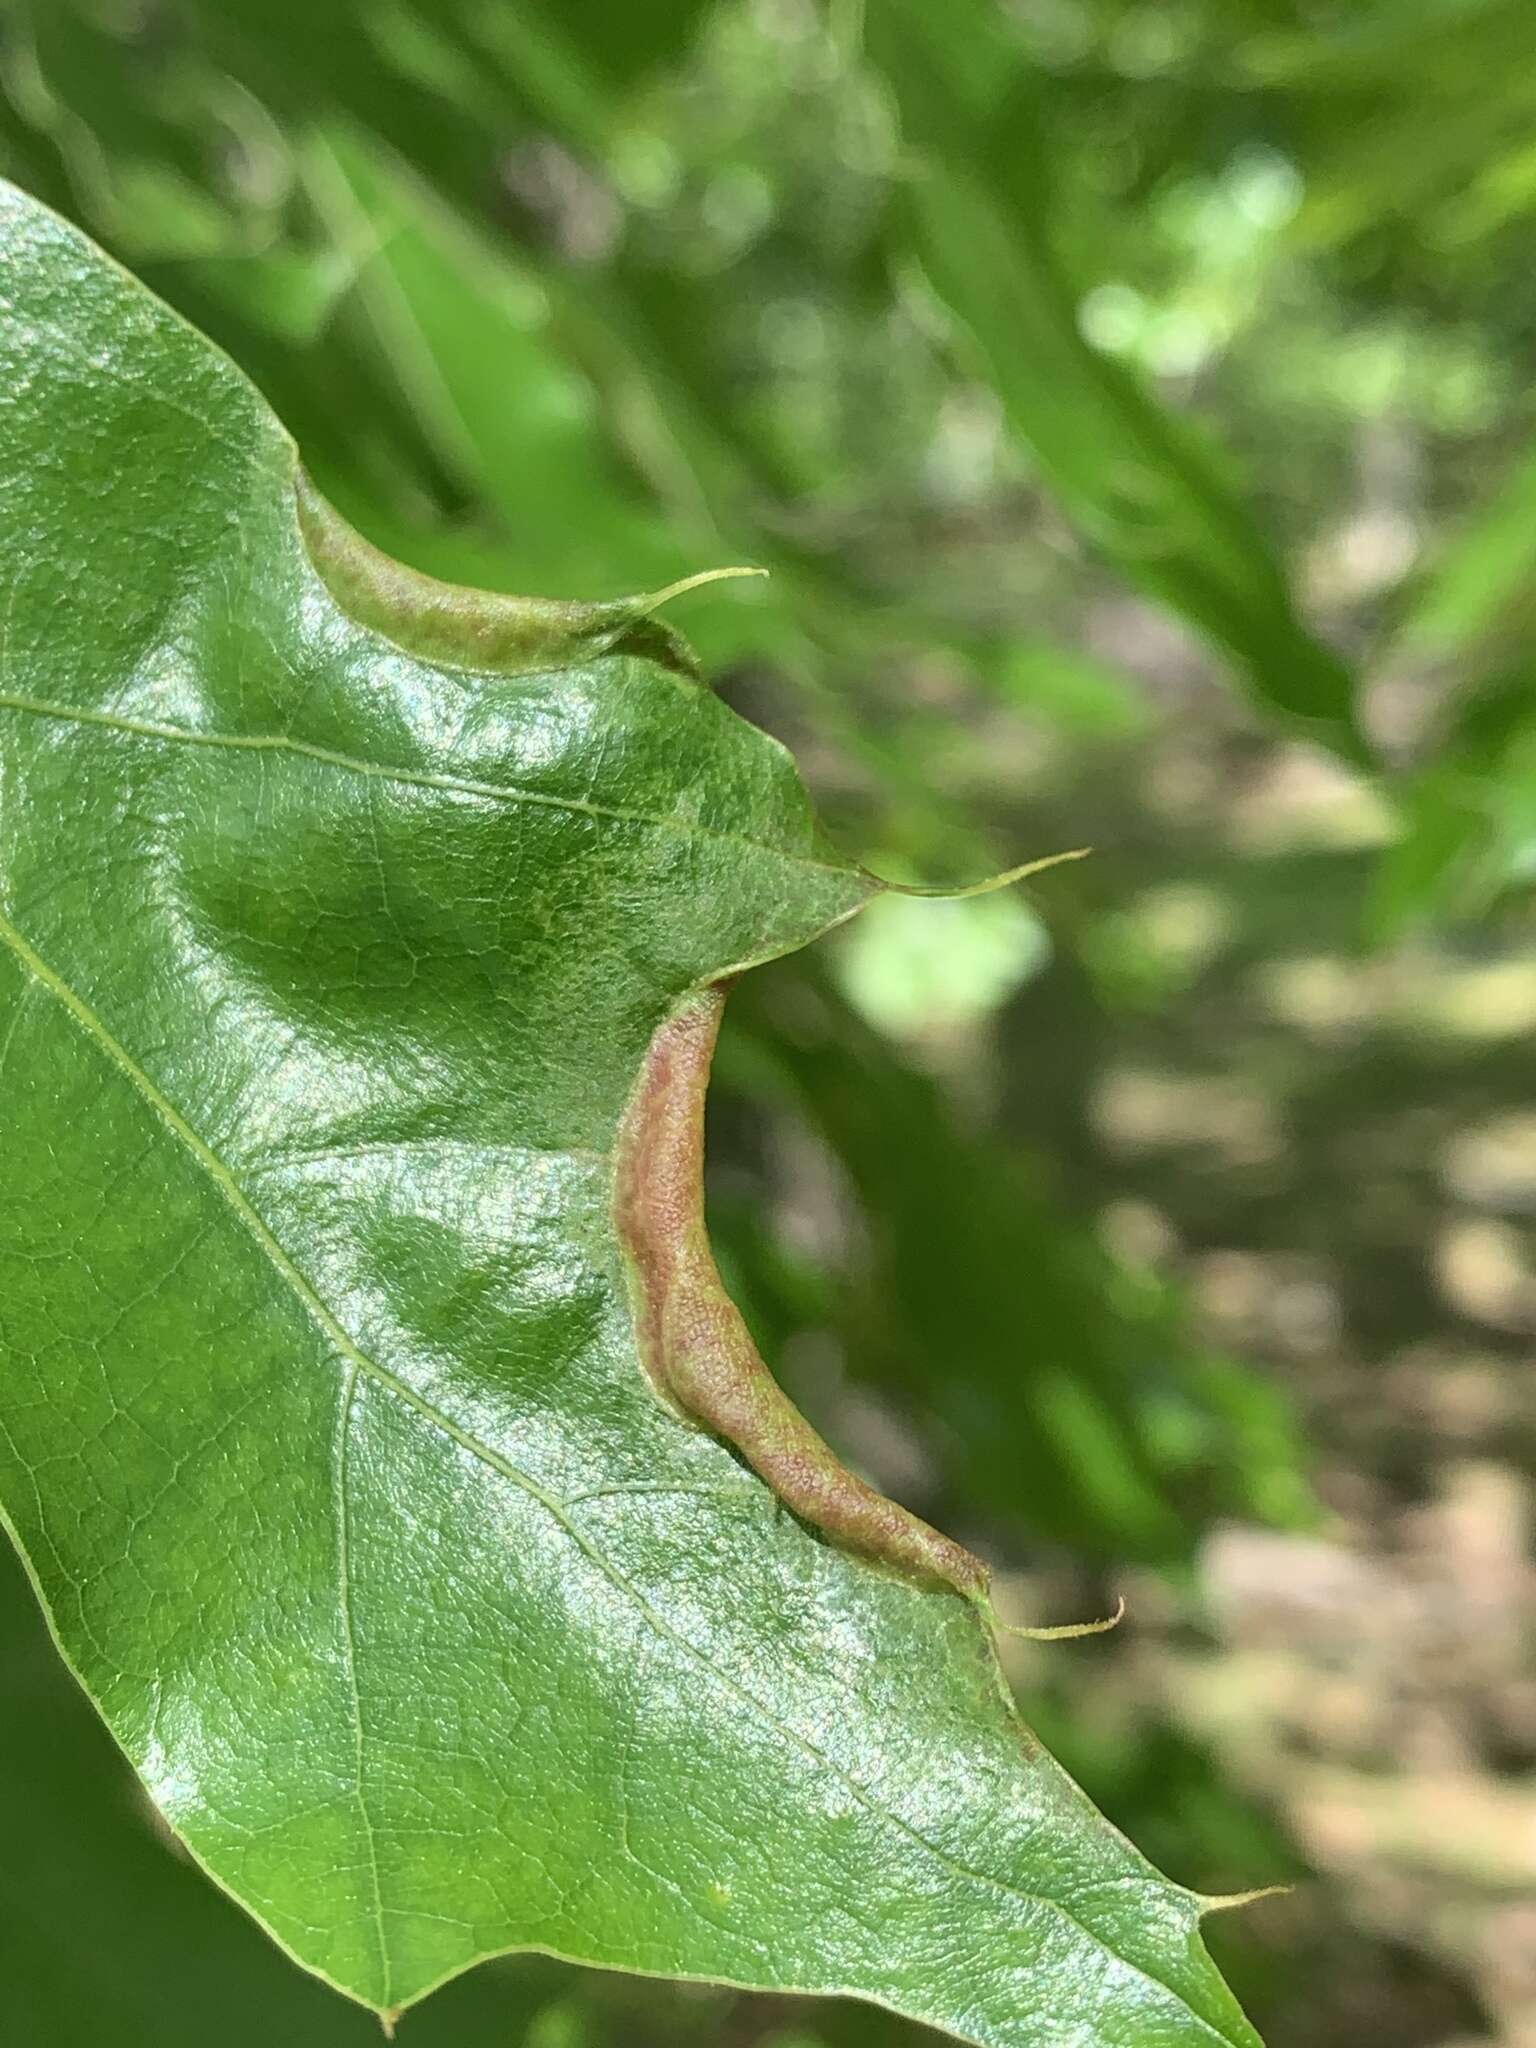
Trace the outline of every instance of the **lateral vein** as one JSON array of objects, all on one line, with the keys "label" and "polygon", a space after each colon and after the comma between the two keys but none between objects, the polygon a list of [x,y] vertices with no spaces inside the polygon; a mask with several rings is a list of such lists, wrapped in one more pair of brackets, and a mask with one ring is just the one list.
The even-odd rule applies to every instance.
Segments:
[{"label": "lateral vein", "polygon": [[597,803],[590,800],[467,777],[374,762],[281,734],[231,734],[199,731],[169,723],[86,707],[72,706],[11,691],[0,691],[0,709],[67,723],[93,725],[163,742],[237,751],[289,753],[349,773],[388,782],[515,805],[549,808],[605,821],[625,823],[738,845],[789,864],[851,880],[858,872],[787,850],[746,835],[687,819]]},{"label": "lateral vein", "polygon": [[337,1569],[342,1636],[354,1746],[354,1797],[368,1854],[374,1920],[380,1959],[380,2004],[387,2010],[392,2002],[392,1966],[384,1922],[383,1893],[376,1834],[365,1793],[365,1743],[353,1612],[350,1557],[349,1444],[352,1415],[360,1368],[352,1362],[344,1378],[337,1429],[335,1461]]}]

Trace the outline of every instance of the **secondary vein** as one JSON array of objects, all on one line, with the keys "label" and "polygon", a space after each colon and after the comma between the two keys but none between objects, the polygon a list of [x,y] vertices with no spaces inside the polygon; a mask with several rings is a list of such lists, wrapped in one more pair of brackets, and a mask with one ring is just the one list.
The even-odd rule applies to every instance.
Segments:
[{"label": "secondary vein", "polygon": [[309,759],[345,772],[394,783],[523,806],[541,807],[735,844],[783,862],[850,881],[857,879],[858,871],[775,846],[747,835],[688,819],[597,803],[591,800],[468,777],[375,762],[281,734],[231,734],[201,731],[155,720],[60,703],[5,690],[0,693],[0,709],[68,723],[94,725],[164,742],[248,752],[282,752]]},{"label": "secondary vein", "polygon": [[339,1601],[351,1723],[354,1737],[354,1797],[367,1850],[371,1883],[372,1909],[380,1960],[380,2004],[386,2009],[391,2005],[392,1967],[384,1920],[383,1893],[376,1834],[365,1794],[365,1743],[353,1618],[350,1555],[349,1444],[354,1401],[360,1368],[351,1363],[344,1378],[337,1429],[335,1457],[336,1539]]}]

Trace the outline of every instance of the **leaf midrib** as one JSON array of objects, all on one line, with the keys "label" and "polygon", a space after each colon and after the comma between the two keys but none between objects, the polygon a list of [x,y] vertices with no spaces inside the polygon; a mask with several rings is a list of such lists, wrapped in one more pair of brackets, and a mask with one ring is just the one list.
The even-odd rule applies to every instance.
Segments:
[{"label": "leaf midrib", "polygon": [[1221,2048],[1236,2048],[1233,2038],[1194,2010],[1177,1990],[1116,1949],[1056,1899],[1024,1889],[957,1859],[880,1802],[814,1743],[784,1721],[668,1621],[639,1588],[569,1517],[566,1505],[499,1452],[440,1411],[401,1378],[360,1349],[242,1191],[230,1170],[79,994],[38,954],[4,910],[0,910],[0,937],[27,971],[63,1008],[197,1162],[318,1327],[353,1371],[365,1374],[475,1458],[536,1501],[609,1583],[631,1603],[654,1634],[693,1660],[782,1739],[794,1745],[843,1786],[857,1803],[959,1878],[1062,1918],[1088,1943],[1174,2001]]}]

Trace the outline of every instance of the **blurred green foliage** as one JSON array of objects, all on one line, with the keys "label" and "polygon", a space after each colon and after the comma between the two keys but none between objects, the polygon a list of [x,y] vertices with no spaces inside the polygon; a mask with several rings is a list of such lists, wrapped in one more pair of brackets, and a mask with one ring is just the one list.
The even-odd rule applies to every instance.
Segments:
[{"label": "blurred green foliage", "polygon": [[[1536,863],[1535,470],[1526,384],[1536,312],[1536,185],[1528,0],[489,0],[5,0],[0,7],[0,169],[74,217],[229,350],[266,390],[329,496],[381,546],[435,573],[495,587],[600,597],[736,560],[774,573],[693,597],[685,624],[732,701],[794,745],[843,841],[884,874],[968,879],[1017,854],[1092,841],[1099,857],[1041,880],[1030,901],[893,907],[818,959],[769,970],[735,997],[714,1109],[715,1221],[735,1289],[796,1396],[878,1476],[1000,1559],[1091,1601],[1097,1573],[1131,1559],[1181,1577],[1205,1529],[1229,1517],[1299,1528],[1315,1518],[1290,1400],[1257,1326],[1240,1363],[1192,1315],[1165,1240],[1310,1261],[1349,1250],[1342,1314],[1367,1362],[1442,1317],[1425,1267],[1435,1157],[1464,1114],[1506,1104],[1536,999],[1519,963]],[[243,2037],[345,2044],[366,2024],[283,1965],[143,1824],[99,1733],[59,1681],[8,1563],[0,1619],[5,1821],[24,1846],[5,1876],[0,1958],[26,2042]],[[905,2037],[880,2015],[601,1980],[532,1959],[479,1975],[408,2021],[409,2040],[838,2045]],[[1283,1830],[1166,1719],[1103,1735],[1072,1712],[1074,1673],[1119,1653],[1097,1646],[1033,1684],[1032,1710],[1068,1766],[1178,1877],[1219,1889],[1302,1870]],[[1333,2038],[1252,1934],[1231,1934],[1237,1983],[1275,2042]],[[81,1934],[50,1934],[68,1898]]]}]

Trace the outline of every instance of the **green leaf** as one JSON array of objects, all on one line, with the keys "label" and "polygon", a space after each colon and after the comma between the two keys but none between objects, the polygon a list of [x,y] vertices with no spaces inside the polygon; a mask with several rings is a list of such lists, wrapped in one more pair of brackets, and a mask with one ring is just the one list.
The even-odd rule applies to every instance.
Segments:
[{"label": "green leaf", "polygon": [[1353,721],[1349,672],[1298,622],[1282,578],[1235,494],[1230,493],[1193,427],[1153,404],[1122,365],[1097,354],[1079,333],[1075,305],[1043,244],[1027,246],[981,186],[958,174],[936,172],[915,185],[909,207],[916,248],[933,289],[969,332],[1011,421],[1084,537],[1126,575],[1179,613],[1237,660],[1239,675],[1261,702],[1352,759],[1363,752]]},{"label": "green leaf", "polygon": [[[238,2048],[378,2048],[378,2027],[369,2015],[294,1969],[242,1914],[203,1879],[160,1829],[146,1825],[145,1804],[108,1737],[57,1659],[14,1556],[0,1543],[0,1810],[5,1814],[6,1854],[0,1861],[0,1975],[5,1983],[7,2038],[45,2048],[83,2048],[102,2041],[152,2043],[154,2048],[203,2048],[213,2040]],[[544,1959],[519,1958],[465,1977],[411,2022],[411,2048],[502,2048],[573,1975]]]},{"label": "green leaf", "polygon": [[1234,658],[1238,675],[1260,702],[1350,758],[1363,758],[1347,668],[1299,619],[1283,572],[1217,454],[1194,424],[1158,403],[1124,367],[1091,347],[1080,329],[1077,289],[1050,232],[1052,186],[1034,115],[1032,75],[1003,12],[977,3],[964,8],[965,27],[918,0],[874,0],[868,23],[869,49],[890,83],[910,142],[924,151],[903,210],[904,239],[939,301],[965,332],[980,369],[1064,510],[1091,547]]},{"label": "green leaf", "polygon": [[359,251],[356,297],[385,346],[393,378],[446,470],[492,512],[512,554],[542,586],[588,587],[599,572],[665,583],[689,566],[605,443],[594,394],[586,380],[552,348],[548,297],[527,267],[475,237],[378,148],[340,128],[327,138],[315,137],[304,154],[308,184],[339,245]]},{"label": "green leaf", "polygon": [[1519,657],[1480,679],[1454,708],[1432,759],[1399,791],[1400,838],[1386,852],[1374,876],[1368,905],[1367,930],[1376,941],[1389,940],[1432,917],[1464,919],[1484,914],[1507,888],[1527,893],[1536,869],[1536,722],[1530,661]]},{"label": "green leaf", "polygon": [[1461,655],[1492,634],[1517,642],[1529,639],[1532,567],[1536,560],[1536,456],[1522,454],[1496,492],[1467,517],[1405,596],[1393,628],[1393,646],[1414,656],[1443,659]]},{"label": "green leaf", "polygon": [[[648,1973],[858,1995],[980,2043],[1253,2044],[1198,1937],[1201,1898],[1161,1878],[1094,1810],[1015,1718],[974,1604],[825,1534],[913,1558],[921,1527],[886,1502],[879,1544],[857,1520],[865,1498],[755,1382],[732,1432],[783,1492],[822,1486],[819,1530],[657,1391],[738,1356],[698,1222],[699,1020],[722,976],[800,945],[856,910],[878,885],[826,846],[786,755],[715,700],[645,599],[576,606],[490,598],[414,577],[348,536],[304,490],[291,442],[234,367],[69,227],[12,188],[0,188],[0,516],[7,587],[0,616],[0,1145],[0,1502],[69,1662],[192,1855],[305,1966],[389,2017],[481,1957],[520,1947]],[[723,1429],[729,1373],[696,1395]]]}]

